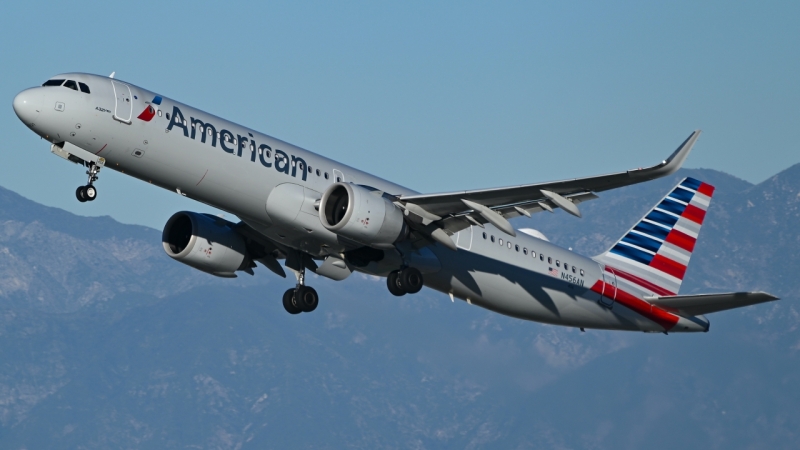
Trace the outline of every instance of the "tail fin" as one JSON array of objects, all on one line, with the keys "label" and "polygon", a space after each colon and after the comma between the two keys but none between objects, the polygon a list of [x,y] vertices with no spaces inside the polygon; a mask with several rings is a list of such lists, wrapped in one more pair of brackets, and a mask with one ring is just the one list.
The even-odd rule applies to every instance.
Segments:
[{"label": "tail fin", "polygon": [[683,180],[609,250],[594,259],[607,266],[606,270],[615,274],[619,283],[623,283],[643,295],[670,296],[678,293],[715,187],[695,179],[687,177]]}]

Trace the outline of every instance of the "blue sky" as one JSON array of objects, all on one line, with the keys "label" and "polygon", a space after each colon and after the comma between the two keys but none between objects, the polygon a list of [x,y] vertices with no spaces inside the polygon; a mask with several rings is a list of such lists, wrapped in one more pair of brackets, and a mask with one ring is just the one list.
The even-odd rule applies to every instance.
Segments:
[{"label": "blue sky", "polygon": [[431,192],[509,185],[604,173],[653,164],[664,158],[696,127],[705,130],[686,166],[721,170],[757,183],[800,161],[800,87],[800,2],[460,2],[266,3],[154,2],[129,3],[87,2],[14,2],[5,6],[0,22],[2,76],[0,127],[5,142],[0,184],[33,200],[84,215],[109,215],[121,221],[160,228],[173,212],[184,209],[210,212],[210,208],[109,170],[101,172],[98,201],[79,205],[73,189],[86,181],[82,169],[50,154],[48,145],[27,130],[15,116],[10,104],[15,94],[60,72],[116,73],[118,77],[420,191]]}]

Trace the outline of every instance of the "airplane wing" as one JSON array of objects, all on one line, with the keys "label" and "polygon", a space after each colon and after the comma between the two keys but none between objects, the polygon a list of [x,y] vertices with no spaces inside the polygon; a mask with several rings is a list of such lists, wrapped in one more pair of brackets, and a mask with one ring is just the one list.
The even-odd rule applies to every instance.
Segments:
[{"label": "airplane wing", "polygon": [[647,299],[650,303],[666,309],[675,311],[689,315],[694,315],[705,314],[777,300],[778,298],[767,293],[763,292],[738,292],[736,293],[708,294],[689,295],[667,296]]},{"label": "airplane wing", "polygon": [[576,205],[581,202],[597,198],[594,193],[651,180],[672,174],[681,167],[701,132],[696,130],[665,160],[655,166],[598,176],[507,187],[433,194],[405,195],[398,198],[398,205],[406,210],[406,216],[415,217],[420,225],[415,229],[453,249],[451,239],[435,230],[443,230],[448,235],[470,226],[491,223],[510,235],[515,236],[514,230],[506,219],[547,210],[551,212],[555,208],[561,208],[569,213],[580,217],[580,212]]}]

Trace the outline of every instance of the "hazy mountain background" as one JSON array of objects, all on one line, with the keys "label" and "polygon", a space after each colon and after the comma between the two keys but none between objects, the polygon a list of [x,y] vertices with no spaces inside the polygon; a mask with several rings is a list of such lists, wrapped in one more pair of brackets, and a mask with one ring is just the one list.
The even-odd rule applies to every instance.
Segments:
[{"label": "hazy mountain background", "polygon": [[800,448],[800,345],[798,293],[800,286],[800,168],[798,164],[757,185],[711,170],[684,170],[666,179],[601,194],[601,199],[580,205],[585,218],[543,213],[514,224],[541,229],[552,241],[590,255],[604,251],[683,176],[691,175],[717,187],[682,293],[763,289],[784,298],[779,302],[710,315],[712,332],[694,335],[580,331],[506,318],[425,289],[417,296],[391,297],[382,280],[356,275],[341,283],[311,277],[323,300],[315,313],[290,316],[283,311],[279,297],[292,283],[265,270],[234,280],[217,279],[171,261],[160,249],[160,230],[121,224],[108,217],[87,218],[39,205],[0,187],[0,449],[190,448],[201,449],[276,448],[585,448],[589,449],[760,448]]}]

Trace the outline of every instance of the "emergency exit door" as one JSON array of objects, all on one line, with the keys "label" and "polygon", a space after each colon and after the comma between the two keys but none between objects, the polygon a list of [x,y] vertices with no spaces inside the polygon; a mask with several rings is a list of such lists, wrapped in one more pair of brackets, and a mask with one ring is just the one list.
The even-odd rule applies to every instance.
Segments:
[{"label": "emergency exit door", "polygon": [[603,294],[601,295],[600,302],[605,306],[610,308],[613,304],[617,293],[616,277],[612,268],[605,268],[602,273],[603,273],[604,284],[603,289]]}]

